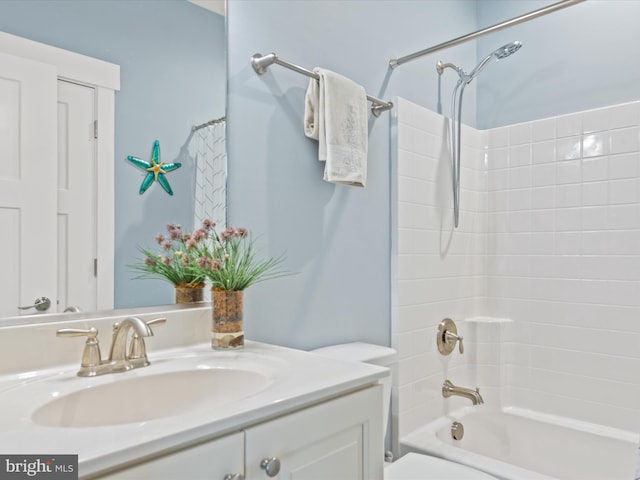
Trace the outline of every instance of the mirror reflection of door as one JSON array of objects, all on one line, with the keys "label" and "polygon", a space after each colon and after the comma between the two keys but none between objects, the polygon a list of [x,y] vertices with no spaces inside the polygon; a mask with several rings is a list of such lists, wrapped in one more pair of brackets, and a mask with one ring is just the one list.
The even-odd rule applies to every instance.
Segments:
[{"label": "mirror reflection of door", "polygon": [[97,286],[96,275],[98,270],[96,251],[96,201],[95,194],[98,186],[95,174],[96,150],[95,141],[99,132],[95,125],[94,105],[95,101],[93,88],[65,81],[58,80],[58,106],[57,129],[58,136],[57,211],[58,264],[57,269],[57,306],[59,313],[70,307],[75,307],[82,311],[95,311],[97,307]]},{"label": "mirror reflection of door", "polygon": [[[119,89],[119,67],[115,65],[3,33],[0,37],[0,227],[0,247],[6,256],[0,275],[0,317],[29,314],[62,312],[71,307],[84,311],[113,308],[113,208],[114,88]],[[42,308],[44,298],[51,300],[49,308]],[[26,308],[39,302],[40,308]]]},{"label": "mirror reflection of door", "polygon": [[[18,315],[21,311],[17,307],[31,305],[38,297],[48,297],[54,303],[57,298],[56,273],[57,262],[56,217],[56,93],[56,69],[52,66],[8,55],[0,54],[0,222],[1,227],[0,246],[4,258],[0,283],[0,315]],[[22,312],[34,312],[30,309]]]}]

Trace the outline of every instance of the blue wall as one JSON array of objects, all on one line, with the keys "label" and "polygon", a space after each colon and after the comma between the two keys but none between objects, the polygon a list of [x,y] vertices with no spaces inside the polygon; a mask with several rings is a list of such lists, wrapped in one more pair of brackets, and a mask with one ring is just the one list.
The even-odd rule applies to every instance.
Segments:
[{"label": "blue wall", "polygon": [[[120,1],[98,0],[85,1],[71,0],[1,0],[0,5],[0,30],[121,65],[121,91],[116,94],[115,167],[115,307],[152,305],[173,302],[173,289],[163,281],[131,280],[136,274],[126,267],[139,259],[137,245],[153,246],[153,237],[169,222],[192,226],[194,162],[184,149],[192,126],[225,115],[225,18],[182,0],[134,0]],[[149,160],[153,142],[160,140],[161,158],[164,162],[179,161],[184,166],[167,176],[175,194],[171,198],[156,184],[141,196],[137,193],[144,174],[125,160],[128,154]]]},{"label": "blue wall", "polygon": [[[640,2],[624,0],[590,0],[482,38],[477,41],[479,59],[504,43],[517,39],[522,41],[523,47],[516,55],[487,68],[478,79],[477,127],[484,129],[638,100],[640,99],[640,65],[638,53],[640,46]],[[543,7],[556,1],[524,0],[478,0],[478,27],[482,28]]]},{"label": "blue wall", "polygon": [[[308,78],[275,65],[266,74],[258,77],[249,64],[252,54],[275,52],[283,58],[311,69],[318,65],[340,73],[363,85],[369,94],[391,100],[397,94],[435,110],[437,93],[436,56],[409,63],[391,72],[388,68],[388,59],[412,53],[475,29],[476,22],[475,1],[296,1],[230,1],[228,18],[229,52],[229,110],[228,119],[229,190],[229,222],[250,228],[260,236],[265,253],[275,255],[287,250],[286,268],[298,274],[251,287],[246,294],[247,306],[245,328],[249,338],[303,348],[356,340],[387,344],[390,340],[390,168],[389,112],[369,122],[368,186],[363,189],[333,185],[322,181],[323,166],[317,159],[317,143],[304,137],[302,120]],[[467,65],[475,64],[475,45],[467,45],[448,51],[445,60]],[[467,91],[471,119],[474,115],[474,90]],[[455,78],[448,76],[444,84],[448,93]]]}]

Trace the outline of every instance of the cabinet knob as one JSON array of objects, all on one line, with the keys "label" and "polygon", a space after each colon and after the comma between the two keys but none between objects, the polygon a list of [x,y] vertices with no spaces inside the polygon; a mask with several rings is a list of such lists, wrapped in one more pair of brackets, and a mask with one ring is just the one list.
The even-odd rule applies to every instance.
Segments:
[{"label": "cabinet knob", "polygon": [[260,467],[265,470],[267,476],[271,477],[275,477],[280,471],[281,463],[279,459],[275,457],[265,458],[261,461]]},{"label": "cabinet knob", "polygon": [[228,474],[224,476],[223,480],[244,480],[244,475],[240,473],[236,473],[234,474]]}]

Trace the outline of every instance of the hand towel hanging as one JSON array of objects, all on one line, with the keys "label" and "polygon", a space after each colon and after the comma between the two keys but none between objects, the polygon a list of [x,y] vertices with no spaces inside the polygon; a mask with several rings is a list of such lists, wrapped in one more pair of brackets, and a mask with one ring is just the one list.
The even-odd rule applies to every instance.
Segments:
[{"label": "hand towel hanging", "polygon": [[319,76],[319,80],[311,79],[305,97],[304,129],[306,136],[319,141],[319,161],[325,161],[324,180],[338,184],[363,187],[366,185],[368,140],[367,121],[368,104],[364,88],[347,78],[325,69],[315,68],[314,72]]}]

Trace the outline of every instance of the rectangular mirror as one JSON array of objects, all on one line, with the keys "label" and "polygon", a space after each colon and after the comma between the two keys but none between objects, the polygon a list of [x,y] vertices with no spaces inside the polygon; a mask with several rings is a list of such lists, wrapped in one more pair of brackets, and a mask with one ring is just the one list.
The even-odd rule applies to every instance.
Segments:
[{"label": "rectangular mirror", "polygon": [[[89,258],[103,243],[113,242],[113,265],[92,261],[82,262],[80,274],[68,274],[76,278],[96,276],[96,272],[113,271],[113,308],[130,308],[174,303],[173,285],[160,280],[134,279],[139,274],[129,266],[143,260],[139,247],[154,248],[156,234],[164,232],[167,223],[182,224],[185,230],[190,230],[202,215],[202,190],[198,170],[215,168],[218,186],[215,199],[218,223],[224,223],[226,171],[225,139],[226,77],[226,20],[223,0],[129,0],[125,2],[102,0],[83,2],[60,0],[6,0],[0,3],[0,31],[119,66],[121,87],[115,93],[112,127],[82,120],[80,138],[98,137],[112,129],[112,179],[100,175],[105,165],[91,165],[85,185],[89,194],[111,189],[113,201],[113,231],[105,234],[94,227],[104,216],[99,206],[86,208],[94,215],[86,228],[69,236],[77,246],[53,254],[59,257],[80,258],[80,250],[87,245]],[[165,175],[174,195],[169,195],[157,181],[142,194],[138,193],[146,173],[126,160],[129,155],[149,162],[155,141],[159,144],[160,162],[181,164],[180,168]],[[50,309],[38,316],[74,306],[87,313],[103,305],[89,293],[72,296],[64,285],[56,291]],[[0,312],[4,325],[11,322],[6,318],[36,311],[17,309],[39,298],[38,294],[32,298],[3,300]],[[65,119],[67,104],[64,88],[79,86],[67,81],[58,91],[57,124],[71,125]],[[63,184],[80,169],[70,166],[67,171],[59,166],[54,178],[42,183]],[[56,238],[41,231],[29,250],[56,243]],[[84,100],[89,114],[102,108],[100,95],[90,95]],[[47,201],[42,188],[28,198],[36,203],[49,206],[61,196]],[[0,127],[0,148],[10,149],[10,143],[4,140],[9,134]],[[4,91],[5,104],[12,104],[9,85]],[[6,272],[4,281],[16,283],[15,273]],[[34,137],[28,144],[43,142],[42,131]],[[65,142],[58,141],[58,156],[65,153]],[[43,276],[60,276],[48,266],[48,273],[38,272]],[[26,247],[19,239],[13,241],[15,250]],[[90,145],[83,158],[95,153]],[[57,222],[65,221],[59,212]],[[2,154],[8,159],[9,150]]]}]

